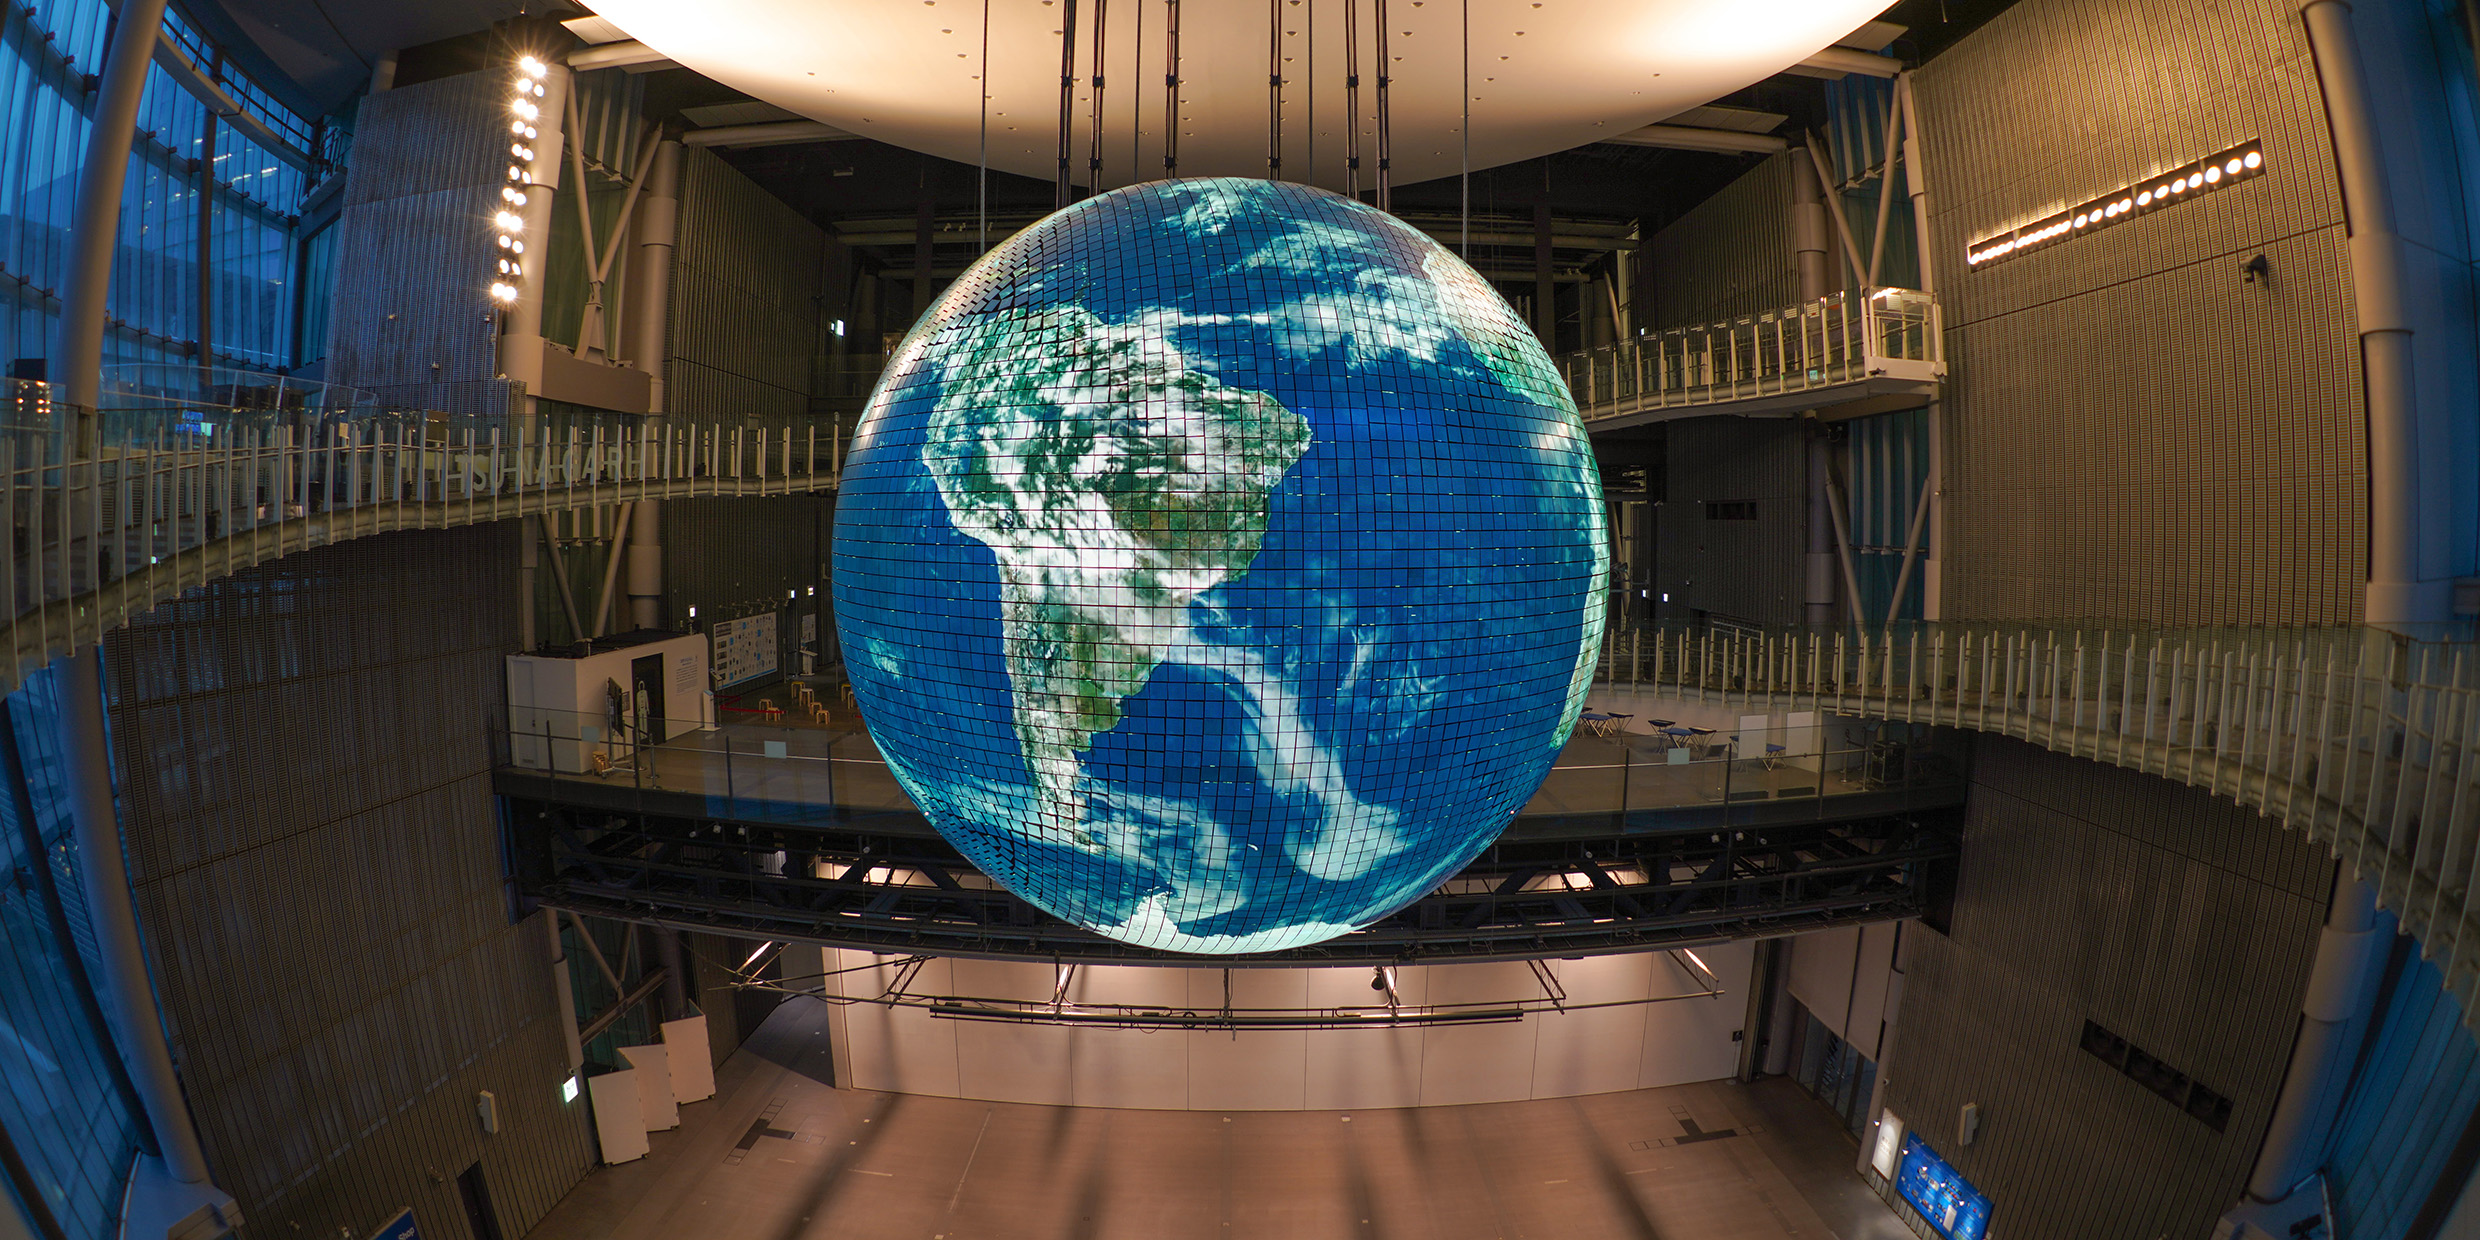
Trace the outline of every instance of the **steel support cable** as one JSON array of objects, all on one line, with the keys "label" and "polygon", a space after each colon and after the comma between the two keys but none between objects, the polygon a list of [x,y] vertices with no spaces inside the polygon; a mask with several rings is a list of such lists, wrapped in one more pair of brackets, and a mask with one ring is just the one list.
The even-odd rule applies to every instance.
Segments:
[{"label": "steel support cable", "polygon": [[1359,93],[1360,75],[1359,71],[1356,0],[1344,0],[1344,26],[1347,69],[1345,80],[1346,102],[1345,148],[1346,160],[1346,194],[1357,201],[1359,192]]},{"label": "steel support cable", "polygon": [[977,170],[977,197],[978,251],[985,254],[988,249],[987,175],[988,171],[988,128],[990,95],[989,74],[989,30],[990,0],[983,0],[982,9],[979,85],[979,150]]},{"label": "steel support cable", "polygon": [[1178,146],[1180,119],[1180,91],[1179,0],[1166,0],[1165,88],[1166,92],[1164,172],[1168,179],[1178,178]]},{"label": "steel support cable", "polygon": [[1388,53],[1389,47],[1386,0],[1374,0],[1374,15],[1376,26],[1377,75],[1375,85],[1375,134],[1377,149],[1376,183],[1377,187],[1377,205],[1381,211],[1391,211],[1391,178],[1390,171],[1391,149],[1389,99],[1391,76]]},{"label": "steel support cable", "polygon": [[1088,195],[1102,192],[1105,69],[1107,21],[1107,0],[1094,0],[1093,24],[1093,53],[1091,67],[1090,127],[1088,169]]},{"label": "steel support cable", "polygon": [[1281,0],[1269,0],[1269,92],[1268,169],[1269,180],[1282,180],[1281,137],[1282,76],[1281,65],[1282,39]]},{"label": "steel support cable", "polygon": [[1055,200],[1055,209],[1064,209],[1070,198],[1070,166],[1075,78],[1076,0],[1062,0],[1060,95]]},{"label": "steel support cable", "polygon": [[[1131,98],[1130,160],[1129,164],[1131,183],[1136,183],[1142,176],[1141,144],[1142,140],[1142,91],[1132,89]],[[1134,31],[1131,42],[1131,83],[1141,85],[1144,30],[1143,16],[1145,11],[1143,0],[1138,0],[1135,8]]]},{"label": "steel support cable", "polygon": [[1460,161],[1459,255],[1469,262],[1471,144],[1470,139],[1471,110],[1470,77],[1470,31],[1469,14],[1470,0],[1463,0],[1460,10],[1460,45],[1459,72],[1461,107],[1460,135],[1461,142]]}]

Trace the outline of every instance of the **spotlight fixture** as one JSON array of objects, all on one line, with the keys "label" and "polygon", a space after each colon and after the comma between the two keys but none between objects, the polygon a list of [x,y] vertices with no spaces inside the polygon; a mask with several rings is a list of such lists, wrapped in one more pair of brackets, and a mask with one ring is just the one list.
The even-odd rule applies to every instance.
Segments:
[{"label": "spotlight fixture", "polygon": [[2221,189],[2262,174],[2265,164],[2261,141],[2252,141],[2170,171],[2159,179],[2136,183],[2008,231],[1972,241],[1966,248],[1968,265],[1977,268],[2072,235],[2092,232],[2139,214],[2147,214],[2209,191]]},{"label": "spotlight fixture", "polygon": [[521,211],[529,201],[524,186],[529,185],[537,152],[533,145],[542,108],[536,101],[547,98],[548,63],[530,54],[519,57],[512,83],[510,142],[508,148],[507,184],[501,186],[500,197],[504,205],[491,219],[491,234],[496,239],[498,279],[488,285],[488,294],[497,306],[511,306],[518,301],[525,267],[515,257],[524,253],[524,243],[518,239],[525,227]]}]

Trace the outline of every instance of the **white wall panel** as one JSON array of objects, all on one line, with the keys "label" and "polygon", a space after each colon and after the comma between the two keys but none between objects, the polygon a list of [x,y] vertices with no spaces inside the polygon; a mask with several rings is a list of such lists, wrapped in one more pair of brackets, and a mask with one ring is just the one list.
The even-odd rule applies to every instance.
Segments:
[{"label": "white wall panel", "polygon": [[1809,1013],[1840,1037],[1844,1036],[1852,1002],[1853,977],[1859,942],[1859,929],[1848,927],[1796,936],[1791,942],[1787,984],[1792,995]]},{"label": "white wall panel", "polygon": [[[1734,1071],[1752,949],[1743,943],[1697,948],[1726,991],[1721,998],[1659,998],[1693,992],[1701,984],[1665,952],[1543,962],[1564,989],[1570,1012],[1537,1011],[1505,1024],[1350,1029],[1159,1032],[949,1020],[855,1003],[840,1010],[839,1078],[861,1088],[977,1098],[1125,1108],[1226,1111],[1396,1108],[1555,1097],[1724,1078]],[[1150,1004],[1211,1013],[1226,1005],[1224,970],[1082,965],[1069,984],[1070,1002]],[[1231,969],[1229,1004],[1235,1009],[1369,1009],[1379,1004],[1370,969],[1357,966],[1321,969]],[[1396,988],[1404,1005],[1516,1004],[1545,994],[1530,967],[1519,962],[1400,968]],[[1047,1002],[1056,977],[1050,964],[935,961],[912,983],[914,992]],[[894,970],[866,967],[837,981],[848,996],[877,994]],[[868,966],[868,953],[836,951],[828,960],[839,967]]]},{"label": "white wall panel", "polygon": [[[1647,1004],[1642,1060],[1636,1088],[1647,1088],[1721,1079],[1731,1076],[1737,1068],[1739,1044],[1731,1038],[1745,1019],[1754,948],[1750,941],[1695,948],[1721,984],[1722,995]],[[1653,961],[1651,985],[1655,994],[1676,994],[1693,989],[1696,982],[1665,955]]]}]

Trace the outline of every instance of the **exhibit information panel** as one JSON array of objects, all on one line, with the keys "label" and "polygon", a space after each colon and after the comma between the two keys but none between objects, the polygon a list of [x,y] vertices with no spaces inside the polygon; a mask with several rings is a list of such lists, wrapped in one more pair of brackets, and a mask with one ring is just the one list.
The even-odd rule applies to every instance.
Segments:
[{"label": "exhibit information panel", "polygon": [[1896,1184],[1900,1195],[1949,1240],[1983,1240],[1991,1211],[1990,1202],[1915,1134],[1905,1138]]},{"label": "exhibit information panel", "polygon": [[713,627],[713,668],[717,688],[727,688],[776,673],[778,665],[777,613],[767,612],[744,618],[718,622]]}]

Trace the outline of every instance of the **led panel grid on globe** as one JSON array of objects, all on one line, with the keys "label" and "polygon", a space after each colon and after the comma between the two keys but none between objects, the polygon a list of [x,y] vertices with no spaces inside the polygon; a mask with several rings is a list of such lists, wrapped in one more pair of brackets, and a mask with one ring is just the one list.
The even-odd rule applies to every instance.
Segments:
[{"label": "led panel grid on globe", "polygon": [[928,819],[978,867],[1039,907],[1108,936],[1168,951],[1232,954],[1300,947],[1370,923],[1434,888],[1494,838],[1537,787],[1572,729],[1599,645],[1608,562],[1598,476],[1570,395],[1530,332],[1479,275],[1426,236],[1359,202],[1294,184],[1218,179],[1143,184],[1088,199],[1029,228],[983,258],[936,301],[896,352],[853,440],[836,515],[833,593],[850,677],[879,749]]}]

